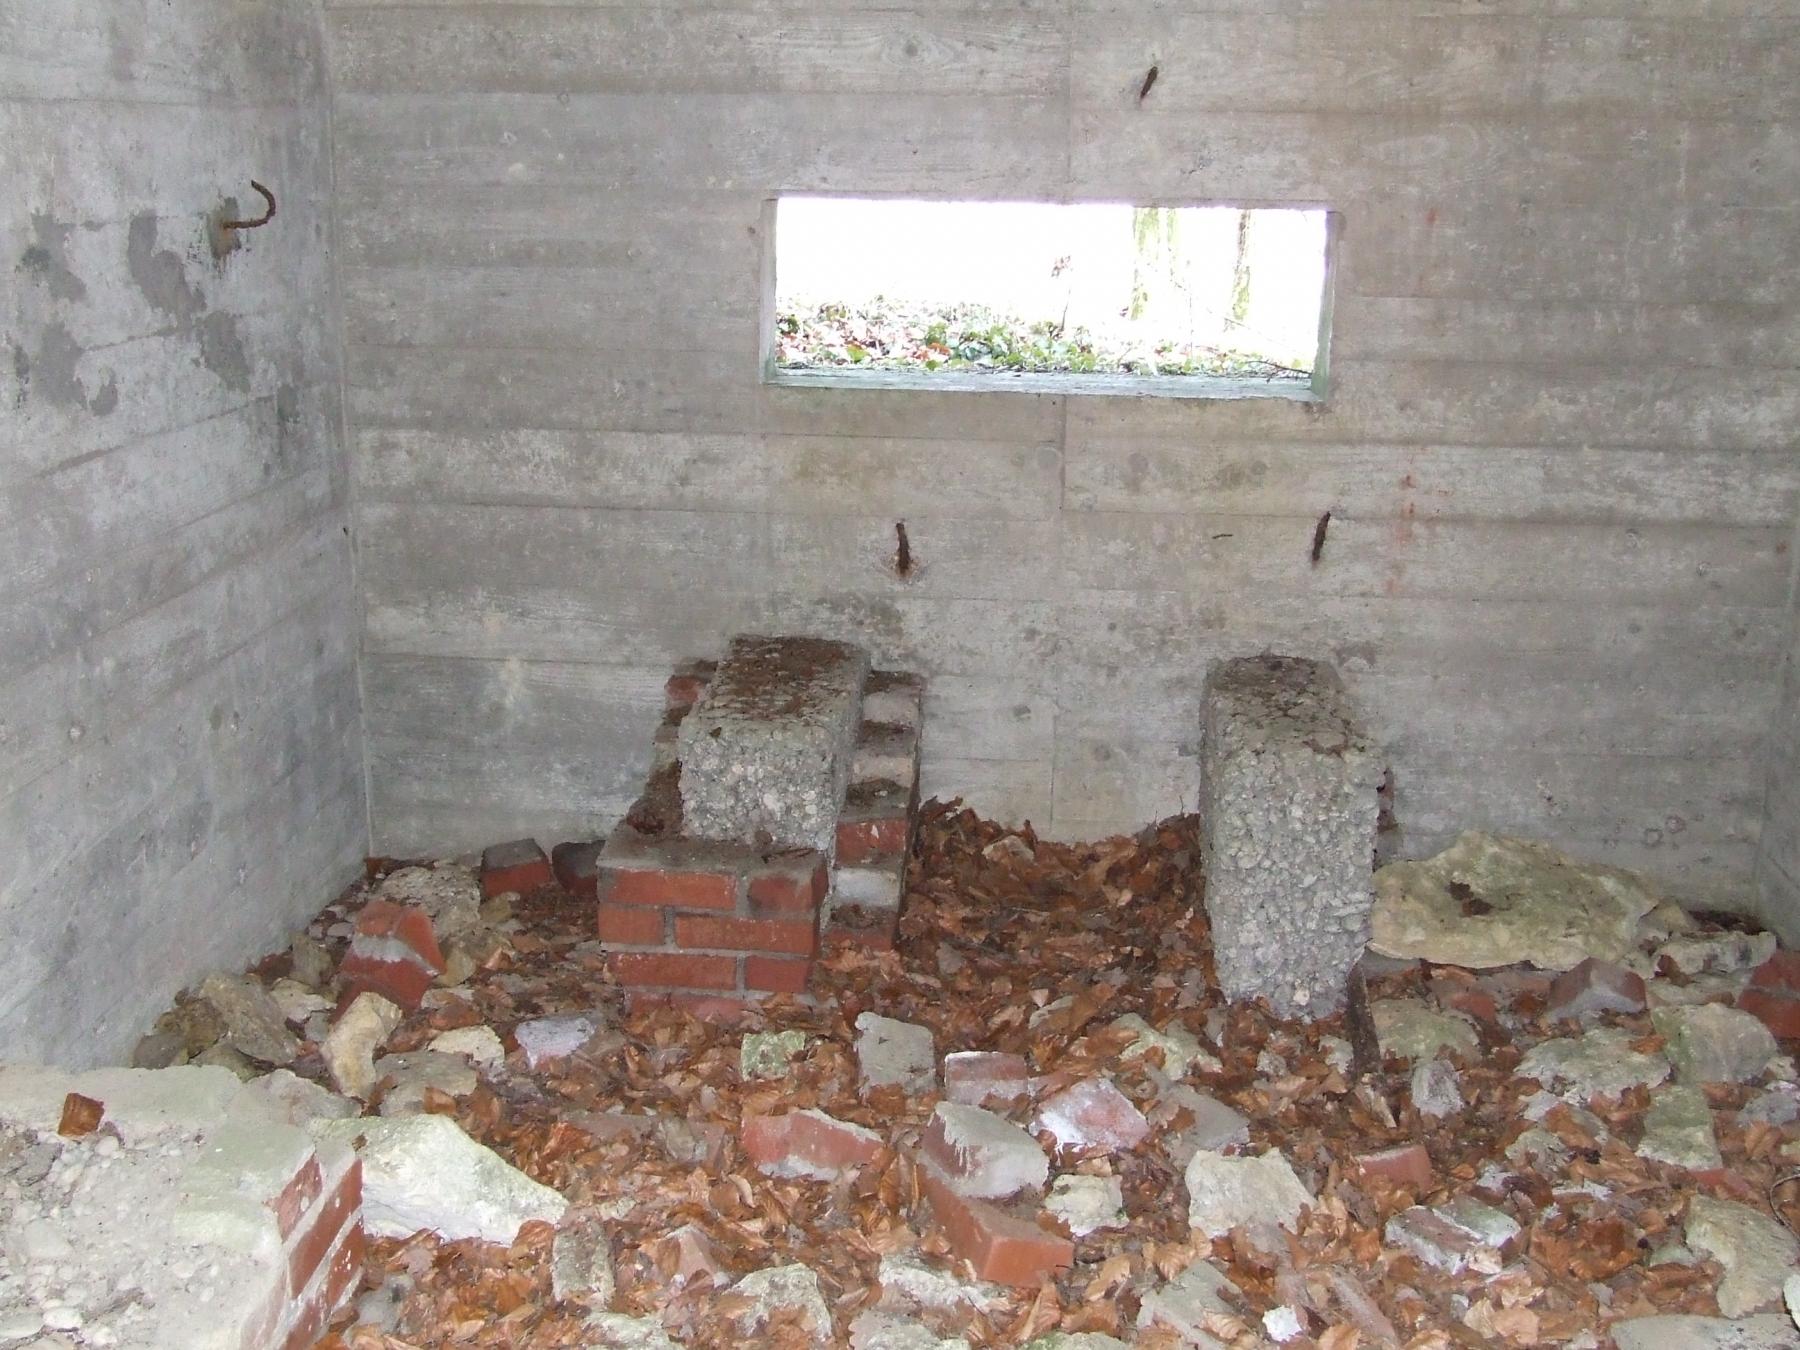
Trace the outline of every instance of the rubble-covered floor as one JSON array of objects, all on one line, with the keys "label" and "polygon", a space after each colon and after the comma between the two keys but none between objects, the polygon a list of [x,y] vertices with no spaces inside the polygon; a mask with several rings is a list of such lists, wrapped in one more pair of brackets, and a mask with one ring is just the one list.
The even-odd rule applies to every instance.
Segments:
[{"label": "rubble-covered floor", "polygon": [[[1051,1333],[1101,1333],[1138,1346],[1217,1345],[1374,1346],[1610,1345],[1613,1323],[1667,1312],[1708,1316],[1765,1294],[1793,1256],[1783,1224],[1800,1217],[1800,1141],[1791,1059],[1689,1092],[1634,1085],[1581,1106],[1580,1078],[1663,1061],[1671,1049],[1648,1013],[1601,1012],[1580,1025],[1543,1020],[1551,977],[1523,967],[1483,973],[1423,963],[1377,962],[1368,989],[1387,1055],[1367,1076],[1356,1076],[1344,1017],[1308,1027],[1222,1004],[1213,985],[1192,820],[1171,820],[1132,839],[1053,845],[934,803],[925,810],[897,952],[839,951],[820,963],[813,1007],[783,998],[738,1019],[701,1020],[673,1008],[624,1013],[593,936],[593,908],[552,886],[483,912],[485,928],[463,947],[486,961],[455,988],[439,988],[385,1040],[387,1056],[422,1049],[447,1030],[492,1027],[507,1053],[481,1066],[477,1084],[414,1074],[408,1108],[443,1113],[572,1204],[561,1229],[596,1235],[611,1257],[610,1302],[603,1260],[552,1275],[552,1226],[528,1223],[510,1248],[420,1235],[370,1244],[370,1292],[324,1344],[331,1350],[632,1345],[736,1345],[1017,1345]],[[1033,1288],[963,1282],[923,1202],[914,1150],[940,1098],[894,1086],[864,1089],[855,1052],[857,1016],[867,1011],[929,1028],[937,1055],[980,1049],[1024,1055],[1037,1101],[1096,1076],[1109,1078],[1152,1123],[1134,1146],[1055,1153],[1050,1171],[1119,1180],[1123,1221],[1077,1238],[1074,1268]],[[1292,1233],[1241,1228],[1210,1241],[1191,1226],[1185,1167],[1199,1128],[1227,1141],[1234,1118],[1194,1109],[1197,1091],[1242,1114],[1250,1155],[1278,1150],[1316,1201]],[[767,1175],[745,1157],[741,1119],[805,1108],[875,1130],[883,1144],[872,1160],[828,1182]],[[1199,1263],[1210,1263],[1236,1290],[1197,1304],[1186,1340],[1166,1322],[1139,1329],[1142,1303]],[[345,947],[360,892],[323,914],[312,930],[327,949],[263,962],[260,980],[325,979]],[[1413,1205],[1442,1208],[1462,1196],[1501,1211],[1493,1249],[1476,1242],[1446,1256]],[[561,1013],[588,1013],[599,1030],[571,1055],[530,1066],[513,1033],[522,1023]],[[730,1285],[745,1274],[798,1263],[814,1273],[832,1325],[821,1340],[817,1307]],[[1728,994],[1749,972],[1682,972],[1667,962],[1650,984],[1652,1004]],[[804,1047],[767,1077],[745,1076],[740,1056],[747,1032],[803,1031]],[[1744,944],[1724,924],[1698,924],[1692,964],[1731,965]],[[290,1011],[313,1018],[293,1071],[325,1082],[316,1039],[325,1017],[281,984]],[[208,1022],[190,1007],[167,1021],[198,1045]],[[1559,1037],[1567,1043],[1533,1062],[1549,1083],[1518,1073],[1534,1046]],[[1700,1212],[1717,1200],[1748,1208],[1767,1227],[1733,1228],[1734,1209]],[[1652,1148],[1682,1161],[1651,1161],[1638,1152],[1656,1103]],[[1668,1346],[1712,1344],[1670,1323]],[[1569,1061],[1576,1036],[1616,1028]],[[1034,1109],[1023,1101],[1004,1115],[1029,1126]],[[1680,1056],[1735,1053],[1696,1041]],[[1447,1043],[1438,1067],[1425,1070],[1433,1040]]]}]

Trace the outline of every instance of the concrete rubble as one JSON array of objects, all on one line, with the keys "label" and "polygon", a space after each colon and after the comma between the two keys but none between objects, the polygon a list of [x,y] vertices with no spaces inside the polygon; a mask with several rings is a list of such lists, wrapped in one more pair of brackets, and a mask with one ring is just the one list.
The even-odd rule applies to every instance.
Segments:
[{"label": "concrete rubble", "polygon": [[[403,1008],[340,972],[364,926],[353,899],[331,909],[267,973],[227,979],[295,1042],[288,1068],[250,1060],[241,1009],[189,997],[163,1023],[161,1054],[237,1057],[230,1069],[189,1067],[182,1093],[126,1092],[95,1134],[62,1138],[67,1094],[19,1089],[5,1096],[60,1157],[152,1146],[181,1112],[213,1112],[238,1172],[274,1174],[306,1150],[358,1170],[373,1290],[347,1293],[336,1323],[426,1347],[443,1308],[525,1306],[548,1346],[850,1345],[872,1350],[950,1350],[972,1344],[1241,1346],[1406,1341],[1451,1322],[1482,1343],[1603,1347],[1602,1327],[1627,1346],[1758,1344],[1794,1325],[1780,1302],[1797,1250],[1758,1187],[1800,1166],[1800,1082],[1760,1015],[1682,993],[1759,969],[1774,990],[1786,969],[1763,949],[1656,906],[1627,952],[1548,971],[1370,962],[1368,1017],[1386,1061],[1360,1077],[1343,1018],[1281,1019],[1197,980],[1211,921],[1181,902],[1197,836],[1168,824],[1141,840],[1072,849],[948,814],[929,818],[900,950],[824,959],[816,998],[721,1014],[631,1007],[606,975],[607,948],[557,880],[481,899],[477,874],[457,865],[400,869],[361,893],[507,942],[500,960]],[[138,1350],[84,1330],[113,1324],[54,1273],[79,1249],[32,1200],[0,1237],[0,1326],[64,1338],[76,1350]],[[190,1162],[196,1197],[173,1230],[260,1252],[264,1227]],[[42,1163],[14,1162],[0,1122],[0,1190]],[[973,904],[947,877],[1007,899]]]}]

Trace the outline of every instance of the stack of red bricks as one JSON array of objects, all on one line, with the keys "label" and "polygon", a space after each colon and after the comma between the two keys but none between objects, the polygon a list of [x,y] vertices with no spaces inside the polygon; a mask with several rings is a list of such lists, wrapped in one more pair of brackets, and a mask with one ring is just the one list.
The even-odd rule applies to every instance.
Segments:
[{"label": "stack of red bricks", "polygon": [[657,735],[652,772],[643,797],[593,856],[572,845],[556,850],[557,878],[578,893],[592,867],[599,928],[613,974],[636,998],[655,997],[702,1007],[721,999],[737,1006],[773,994],[804,994],[823,945],[844,942],[885,949],[894,943],[917,812],[922,681],[913,676],[875,671],[864,686],[861,725],[831,856],[807,847],[767,847],[687,837],[682,831],[676,732],[682,720],[703,696],[714,673],[711,663],[689,663],[667,682],[665,719]]}]

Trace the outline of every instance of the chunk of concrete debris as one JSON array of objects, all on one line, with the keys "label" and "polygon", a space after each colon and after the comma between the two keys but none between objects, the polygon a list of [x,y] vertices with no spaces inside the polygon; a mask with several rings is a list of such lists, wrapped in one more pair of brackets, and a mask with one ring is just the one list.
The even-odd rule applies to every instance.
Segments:
[{"label": "chunk of concrete debris", "polygon": [[1123,1205],[1122,1183],[1118,1176],[1091,1176],[1079,1174],[1064,1174],[1054,1180],[1044,1203],[1045,1210],[1061,1221],[1074,1237],[1083,1237],[1096,1231],[1124,1227],[1127,1221]]},{"label": "chunk of concrete debris", "polygon": [[566,1059],[584,1047],[600,1029],[600,1022],[596,1017],[586,1014],[570,1014],[540,1018],[521,1023],[515,1028],[514,1036],[529,1068],[535,1070],[549,1063]]},{"label": "chunk of concrete debris", "polygon": [[1694,1085],[1675,1084],[1662,1086],[1655,1095],[1645,1116],[1643,1136],[1636,1150],[1637,1156],[1690,1170],[1705,1170],[1722,1166],[1723,1161],[1716,1140],[1710,1107],[1702,1089]]},{"label": "chunk of concrete debris", "polygon": [[1647,986],[1639,974],[1619,964],[1588,958],[1557,977],[1551,987],[1543,1017],[1544,1021],[1581,1020],[1608,1013],[1635,1014],[1645,1011]]},{"label": "chunk of concrete debris", "polygon": [[403,1018],[401,1008],[378,994],[365,992],[356,996],[329,1031],[321,1047],[321,1054],[332,1083],[340,1093],[363,1100],[370,1096],[377,1082],[373,1064],[375,1052],[384,1045]]},{"label": "chunk of concrete debris", "polygon": [[154,1031],[140,1038],[133,1050],[130,1063],[131,1067],[143,1069],[160,1069],[186,1063],[192,1058],[180,1035],[166,1031]]},{"label": "chunk of concrete debris", "polygon": [[293,980],[311,989],[322,990],[330,983],[333,970],[333,961],[327,948],[304,930],[293,935],[289,945],[290,971]]},{"label": "chunk of concrete debris", "polygon": [[479,1080],[473,1067],[461,1057],[426,1050],[384,1056],[375,1062],[373,1071],[377,1083],[385,1085],[378,1114],[388,1117],[416,1114],[424,1109],[427,1093],[436,1091],[458,1099],[476,1090]]},{"label": "chunk of concrete debris", "polygon": [[231,1046],[222,1042],[209,1048],[189,1061],[196,1065],[220,1067],[230,1072],[241,1081],[248,1081],[262,1071],[262,1066]]},{"label": "chunk of concrete debris", "polygon": [[1689,1200],[1683,1235],[1689,1248],[1718,1260],[1726,1272],[1715,1295],[1721,1312],[1732,1318],[1780,1305],[1784,1282],[1800,1260],[1800,1241],[1778,1220],[1746,1205],[1697,1194]]},{"label": "chunk of concrete debris", "polygon": [[1130,1344],[1104,1333],[1092,1332],[1066,1333],[1062,1332],[1052,1332],[1026,1342],[1022,1350],[1131,1350]]},{"label": "chunk of concrete debris", "polygon": [[1419,999],[1395,998],[1371,1001],[1369,1007],[1382,1054],[1410,1061],[1435,1058],[1443,1050],[1472,1055],[1479,1050],[1479,1038],[1472,1024],[1463,1015],[1439,1010]]},{"label": "chunk of concrete debris", "polygon": [[338,970],[347,989],[377,993],[404,1009],[417,1009],[424,995],[445,969],[445,960],[429,915],[420,908],[396,904],[384,899],[372,899],[357,914],[354,937]]},{"label": "chunk of concrete debris", "polygon": [[941,1338],[921,1322],[876,1309],[870,1309],[858,1314],[849,1327],[849,1344],[852,1350],[969,1350],[969,1343],[962,1337]]},{"label": "chunk of concrete debris", "polygon": [[290,1063],[299,1055],[300,1043],[288,1029],[281,1007],[262,985],[253,979],[213,973],[203,980],[198,994],[217,1011],[224,1024],[222,1039],[225,1044],[258,1062],[279,1067]]},{"label": "chunk of concrete debris", "polygon": [[395,871],[382,880],[376,890],[379,897],[394,904],[421,910],[427,915],[439,942],[445,942],[480,924],[481,894],[475,869],[456,863],[444,862],[426,867],[410,867]]},{"label": "chunk of concrete debris", "polygon": [[590,1313],[583,1323],[587,1350],[681,1350],[680,1343],[672,1339],[656,1319],[609,1312]]},{"label": "chunk of concrete debris", "polygon": [[552,1295],[559,1302],[577,1300],[604,1308],[612,1302],[617,1290],[608,1231],[598,1215],[591,1211],[569,1211],[559,1225],[552,1241],[551,1258]]},{"label": "chunk of concrete debris", "polygon": [[302,1025],[316,1014],[328,1011],[333,1007],[333,1001],[312,988],[293,979],[277,979],[269,988],[269,994],[279,1008],[286,1022],[291,1025]]},{"label": "chunk of concrete debris", "polygon": [[454,1029],[439,1034],[428,1043],[427,1049],[441,1054],[462,1056],[477,1069],[491,1075],[499,1072],[504,1066],[505,1050],[498,1034],[491,1026],[481,1025]]},{"label": "chunk of concrete debris", "polygon": [[1613,1323],[1609,1329],[1618,1350],[1800,1350],[1800,1330],[1783,1314],[1771,1314],[1734,1320],[1688,1315],[1667,1315],[1627,1319]]},{"label": "chunk of concrete debris", "polygon": [[1050,1132],[1062,1148],[1084,1151],[1102,1151],[1113,1153],[1135,1148],[1150,1133],[1149,1121],[1108,1077],[1083,1079],[1041,1100],[1033,1124],[1034,1130]]},{"label": "chunk of concrete debris", "polygon": [[874,1161],[883,1147],[883,1138],[872,1129],[836,1119],[822,1111],[810,1108],[779,1115],[744,1115],[740,1128],[740,1141],[747,1157],[759,1170],[769,1175],[831,1181],[851,1170]]},{"label": "chunk of concrete debris", "polygon": [[1264,1313],[1261,1320],[1266,1333],[1277,1343],[1284,1343],[1298,1338],[1304,1333],[1305,1327],[1299,1315],[1292,1306],[1281,1305]]},{"label": "chunk of concrete debris", "polygon": [[740,1335],[753,1336],[779,1317],[785,1325],[792,1318],[809,1331],[816,1346],[831,1345],[832,1325],[829,1308],[823,1299],[817,1274],[804,1264],[795,1263],[757,1271],[745,1276],[731,1287],[731,1292],[751,1305],[732,1320]]},{"label": "chunk of concrete debris", "polygon": [[287,1124],[304,1127],[316,1120],[344,1119],[361,1113],[359,1105],[285,1069],[279,1069],[246,1083],[245,1092],[232,1103],[231,1111],[235,1114],[242,1109],[255,1109]]},{"label": "chunk of concrete debris", "polygon": [[424,1114],[387,1119],[362,1118],[314,1123],[314,1137],[354,1146],[363,1164],[364,1226],[374,1236],[403,1237],[425,1229],[448,1239],[477,1238],[490,1243],[511,1244],[524,1223],[538,1219],[555,1224],[567,1210],[567,1202],[557,1192],[532,1180],[470,1137],[449,1117]]},{"label": "chunk of concrete debris", "polygon": [[1204,1151],[1195,1153],[1184,1174],[1189,1200],[1189,1224],[1209,1238],[1224,1236],[1239,1225],[1251,1229],[1272,1224],[1293,1232],[1302,1212],[1315,1202],[1280,1151],[1271,1150],[1259,1156],[1239,1157]]},{"label": "chunk of concrete debris", "polygon": [[1502,1211],[1464,1196],[1447,1205],[1434,1208],[1415,1206],[1391,1218],[1384,1231],[1385,1241],[1406,1251],[1431,1268],[1453,1275],[1468,1269],[1484,1274],[1496,1274],[1503,1268],[1508,1248],[1521,1232],[1517,1223]]},{"label": "chunk of concrete debris", "polygon": [[1705,973],[1726,973],[1754,969],[1770,959],[1777,950],[1777,939],[1774,933],[1762,932],[1751,934],[1728,932],[1706,935],[1685,935],[1672,938],[1657,948],[1654,955],[1654,965],[1659,968],[1665,962],[1689,977]]},{"label": "chunk of concrete debris", "polygon": [[1481,969],[1525,963],[1549,970],[1567,970],[1589,957],[1623,963],[1636,952],[1638,922],[1662,900],[1643,877],[1622,869],[1582,863],[1545,844],[1471,830],[1430,860],[1389,864],[1376,872],[1370,948],[1381,954]]},{"label": "chunk of concrete debris", "polygon": [[967,1312],[986,1313],[1004,1304],[1010,1298],[1007,1290],[996,1284],[966,1281],[953,1273],[927,1263],[914,1251],[883,1255],[877,1273],[882,1308],[945,1312]]},{"label": "chunk of concrete debris", "polygon": [[1206,1350],[1225,1350],[1230,1340],[1213,1332],[1242,1318],[1242,1294],[1226,1276],[1204,1260],[1189,1265],[1179,1276],[1143,1296],[1137,1321],[1138,1329],[1168,1328],[1180,1336],[1184,1345]]},{"label": "chunk of concrete debris", "polygon": [[965,1051],[945,1055],[942,1065],[945,1099],[959,1104],[983,1107],[993,1105],[1006,1106],[1029,1098],[1031,1091],[1029,1069],[1021,1055],[999,1052]]},{"label": "chunk of concrete debris", "polygon": [[1617,1097],[1633,1086],[1654,1086],[1668,1077],[1671,1064],[1661,1055],[1632,1049],[1633,1034],[1615,1028],[1597,1028],[1579,1037],[1548,1040],[1533,1048],[1522,1060],[1516,1073],[1522,1077],[1534,1078],[1554,1091],[1562,1084],[1564,1100],[1585,1102],[1595,1097]]},{"label": "chunk of concrete debris", "polygon": [[744,1080],[781,1078],[786,1075],[795,1059],[806,1051],[810,1038],[806,1032],[796,1029],[774,1032],[757,1032],[744,1035],[740,1048],[740,1077]]},{"label": "chunk of concrete debris", "polygon": [[1218,1072],[1224,1067],[1218,1057],[1205,1050],[1194,1035],[1178,1025],[1159,1030],[1137,1014],[1129,1014],[1113,1021],[1108,1029],[1114,1032],[1128,1032],[1135,1038],[1120,1051],[1119,1058],[1126,1061],[1142,1058],[1154,1051],[1160,1051],[1162,1071],[1171,1079],[1183,1079],[1194,1067],[1206,1072]]},{"label": "chunk of concrete debris", "polygon": [[941,1169],[951,1187],[965,1198],[1000,1199],[1043,1186],[1048,1176],[1048,1160],[1036,1139],[1023,1128],[983,1108],[944,1101],[936,1107],[921,1142],[921,1151]]},{"label": "chunk of concrete debris", "polygon": [[895,1085],[910,1094],[921,1094],[936,1088],[936,1054],[930,1029],[865,1011],[855,1019],[858,1033],[855,1048],[864,1090]]},{"label": "chunk of concrete debris", "polygon": [[1181,1084],[1157,1082],[1157,1095],[1149,1116],[1154,1125],[1165,1129],[1157,1145],[1173,1168],[1183,1172],[1195,1153],[1201,1150],[1227,1152],[1249,1145],[1249,1127],[1247,1117],[1214,1097]]},{"label": "chunk of concrete debris", "polygon": [[1679,1083],[1744,1082],[1759,1077],[1778,1049],[1773,1036],[1763,1023],[1747,1012],[1715,1004],[1692,1007],[1662,1008],[1652,1014],[1653,1025],[1666,1041],[1666,1051]]},{"label": "chunk of concrete debris", "polygon": [[1409,1094],[1414,1107],[1421,1117],[1430,1120],[1447,1118],[1463,1110],[1465,1105],[1460,1086],[1460,1075],[1454,1065],[1443,1059],[1431,1059],[1415,1065],[1410,1081]]}]

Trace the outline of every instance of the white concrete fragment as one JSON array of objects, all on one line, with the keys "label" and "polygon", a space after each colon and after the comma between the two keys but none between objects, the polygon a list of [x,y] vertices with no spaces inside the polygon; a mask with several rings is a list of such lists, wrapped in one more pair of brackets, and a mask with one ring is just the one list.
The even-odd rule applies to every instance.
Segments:
[{"label": "white concrete fragment", "polygon": [[750,1301],[752,1306],[733,1320],[740,1333],[748,1336],[762,1330],[777,1313],[798,1311],[801,1321],[810,1331],[815,1345],[824,1346],[831,1344],[832,1325],[829,1307],[824,1301],[817,1274],[804,1264],[795,1263],[757,1271],[745,1276],[731,1287],[731,1292]]},{"label": "white concrete fragment", "polygon": [[521,1225],[530,1220],[559,1221],[568,1205],[556,1192],[530,1179],[488,1149],[471,1139],[452,1119],[436,1115],[417,1115],[390,1119],[359,1119],[315,1123],[313,1136],[354,1146],[363,1162],[364,1225],[372,1235],[402,1237],[426,1229],[451,1239],[475,1237],[491,1243],[512,1243]]},{"label": "white concrete fragment", "polygon": [[340,1093],[365,1100],[375,1088],[374,1055],[398,1026],[404,1014],[397,1005],[375,993],[363,992],[356,997],[331,1028],[321,1047],[321,1054],[332,1082]]},{"label": "white concrete fragment", "polygon": [[1689,1200],[1684,1235],[1688,1247],[1718,1260],[1726,1271],[1716,1295],[1720,1311],[1729,1317],[1743,1316],[1781,1303],[1785,1281],[1800,1261],[1800,1241],[1780,1222],[1750,1206],[1697,1194]]},{"label": "white concrete fragment", "polygon": [[1207,1237],[1224,1236],[1237,1226],[1254,1227],[1271,1224],[1293,1231],[1301,1213],[1315,1202],[1282,1153],[1272,1150],[1257,1157],[1235,1157],[1208,1151],[1197,1152],[1186,1169],[1185,1182],[1189,1197],[1189,1222]]},{"label": "white concrete fragment", "polygon": [[535,1070],[547,1063],[566,1058],[581,1049],[600,1029],[600,1022],[590,1015],[576,1014],[542,1018],[522,1023],[515,1028],[514,1035],[529,1067]]},{"label": "white concrete fragment", "polygon": [[936,1087],[936,1055],[931,1029],[864,1011],[855,1019],[858,1033],[855,1048],[861,1074],[861,1083],[865,1089],[896,1085],[913,1094],[931,1091]]},{"label": "white concrete fragment", "polygon": [[439,1034],[426,1047],[437,1053],[464,1056],[477,1070],[490,1075],[497,1073],[503,1068],[505,1055],[504,1045],[492,1027],[481,1025],[454,1029]]},{"label": "white concrete fragment", "polygon": [[1072,1235],[1079,1238],[1099,1230],[1124,1227],[1127,1221],[1123,1205],[1122,1182],[1117,1176],[1091,1176],[1079,1174],[1065,1174],[1054,1179],[1043,1207],[1066,1226]]}]

